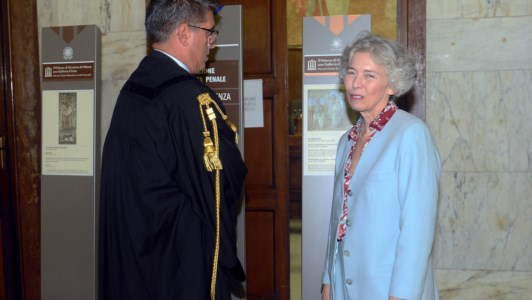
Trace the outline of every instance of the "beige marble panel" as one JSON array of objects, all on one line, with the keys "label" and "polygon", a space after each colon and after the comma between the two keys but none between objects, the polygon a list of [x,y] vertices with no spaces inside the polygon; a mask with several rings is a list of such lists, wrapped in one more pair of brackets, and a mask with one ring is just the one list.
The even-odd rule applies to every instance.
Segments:
[{"label": "beige marble panel", "polygon": [[40,27],[64,26],[83,25],[89,25],[96,24],[103,32],[101,1],[99,0],[95,1],[67,0],[37,0],[37,6],[38,22]]},{"label": "beige marble panel", "polygon": [[139,31],[137,32],[132,32],[112,33],[102,36],[102,80],[114,80],[127,79],[138,65],[141,59],[146,55],[147,51],[146,35],[144,31]]},{"label": "beige marble panel", "polygon": [[468,19],[427,20],[427,35],[426,40],[427,56],[427,72],[494,70],[532,69],[532,16],[525,17]]},{"label": "beige marble panel", "polygon": [[426,9],[427,19],[444,19],[467,18],[502,17],[521,16],[528,16],[532,15],[532,1],[528,0],[497,0],[499,1],[487,0],[428,0]]},{"label": "beige marble panel", "polygon": [[144,30],[145,10],[145,0],[103,0],[104,16],[104,24],[105,32],[115,32],[136,31],[140,31]]},{"label": "beige marble panel", "polygon": [[490,171],[507,171],[524,172],[532,170],[532,122],[530,122],[530,112],[532,112],[532,104],[527,95],[532,95],[532,70],[515,71],[427,73],[427,88],[427,123],[432,131],[441,154],[445,171],[483,172]]},{"label": "beige marble panel", "polygon": [[[532,93],[532,69],[519,71],[501,71],[499,75],[500,86],[502,90],[503,97],[501,100],[505,102],[507,109],[503,111],[506,126],[508,130],[507,135],[511,136],[508,144],[509,170],[532,171],[532,124],[531,120],[532,106],[532,101],[529,100]],[[532,193],[527,197],[532,200]],[[528,184],[532,185],[532,181]],[[529,217],[532,218],[532,213]],[[532,227],[529,228],[532,232]]]},{"label": "beige marble panel", "polygon": [[527,300],[531,299],[532,291],[532,272],[507,272],[471,271],[449,270],[436,270],[436,276],[441,300]]},{"label": "beige marble panel", "polygon": [[520,271],[532,272],[532,203],[530,196],[532,192],[532,171],[527,172],[476,172],[472,173],[452,172],[443,172],[441,179],[441,184],[438,217],[434,250],[435,266],[440,269],[446,269]]}]

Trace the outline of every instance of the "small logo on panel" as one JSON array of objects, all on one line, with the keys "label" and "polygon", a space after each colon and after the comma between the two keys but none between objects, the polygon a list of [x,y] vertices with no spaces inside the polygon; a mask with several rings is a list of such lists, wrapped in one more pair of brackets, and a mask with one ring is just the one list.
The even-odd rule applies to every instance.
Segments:
[{"label": "small logo on panel", "polygon": [[315,60],[312,59],[307,62],[307,70],[312,71],[318,70],[317,69],[317,64],[316,60]]},{"label": "small logo on panel", "polygon": [[66,60],[71,60],[73,58],[74,52],[73,48],[72,48],[68,46],[63,49],[63,58]]},{"label": "small logo on panel", "polygon": [[53,75],[52,69],[51,67],[47,67],[45,68],[45,72],[44,76],[47,77],[52,77]]},{"label": "small logo on panel", "polygon": [[330,43],[330,47],[332,51],[340,51],[344,48],[342,39],[337,37],[338,38],[334,38]]}]

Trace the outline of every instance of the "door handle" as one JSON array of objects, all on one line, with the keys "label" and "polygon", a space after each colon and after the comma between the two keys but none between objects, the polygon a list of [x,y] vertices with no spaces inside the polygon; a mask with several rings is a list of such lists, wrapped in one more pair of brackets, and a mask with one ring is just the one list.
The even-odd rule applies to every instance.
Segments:
[{"label": "door handle", "polygon": [[4,137],[0,137],[0,169],[6,169],[7,164],[6,163],[6,152],[7,148],[6,143],[6,138]]}]

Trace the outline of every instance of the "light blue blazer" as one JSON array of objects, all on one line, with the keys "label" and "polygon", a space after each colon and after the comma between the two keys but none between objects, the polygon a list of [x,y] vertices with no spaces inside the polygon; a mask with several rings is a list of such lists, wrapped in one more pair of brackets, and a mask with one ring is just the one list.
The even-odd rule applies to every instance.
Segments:
[{"label": "light blue blazer", "polygon": [[362,154],[350,183],[348,195],[348,217],[346,235],[342,242],[337,242],[337,231],[342,210],[343,196],[344,167],[352,142],[348,137],[348,131],[341,137],[337,150],[332,208],[323,279],[323,284],[331,284],[331,299],[336,300],[348,299],[355,300],[387,300],[390,295],[404,299],[438,300],[432,266],[432,248],[434,237],[437,207],[439,178],[441,169],[439,154],[430,132],[423,121],[404,111],[398,110],[381,131],[376,132]]}]

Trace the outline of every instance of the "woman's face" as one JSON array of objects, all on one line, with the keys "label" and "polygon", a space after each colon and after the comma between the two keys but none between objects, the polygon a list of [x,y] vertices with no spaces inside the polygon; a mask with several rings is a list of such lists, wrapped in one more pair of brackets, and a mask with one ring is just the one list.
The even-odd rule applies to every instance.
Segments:
[{"label": "woman's face", "polygon": [[344,79],[344,83],[346,91],[346,96],[350,105],[353,110],[360,112],[364,119],[371,121],[384,109],[388,102],[389,96],[394,94],[388,83],[388,78],[384,66],[377,64],[372,58],[368,52],[358,52],[352,56]]}]

